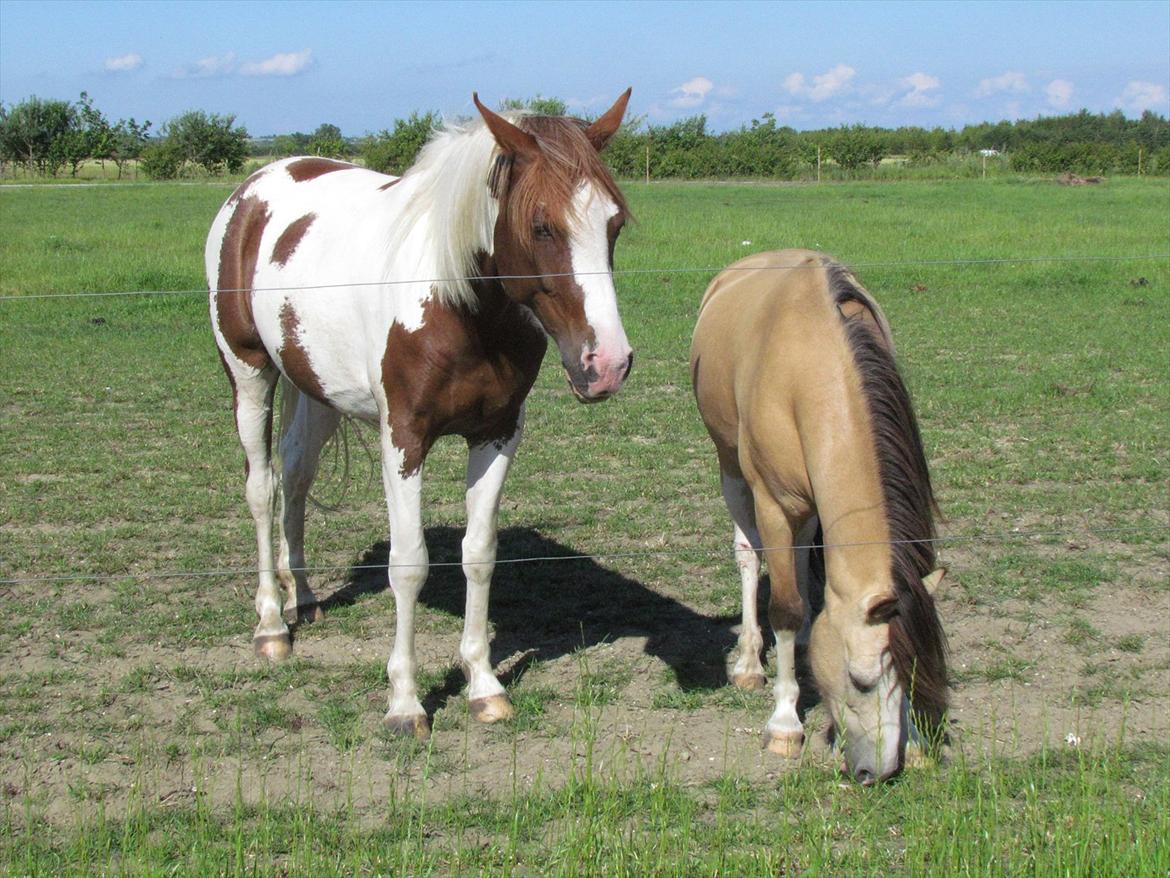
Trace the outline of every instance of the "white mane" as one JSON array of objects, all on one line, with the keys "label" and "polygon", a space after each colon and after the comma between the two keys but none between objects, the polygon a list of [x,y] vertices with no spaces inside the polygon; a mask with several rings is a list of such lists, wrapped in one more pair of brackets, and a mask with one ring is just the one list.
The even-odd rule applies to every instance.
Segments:
[{"label": "white mane", "polygon": [[428,223],[436,277],[445,281],[435,285],[440,300],[446,305],[476,308],[477,300],[469,279],[477,274],[476,253],[494,251],[494,229],[500,206],[489,190],[488,176],[497,151],[495,139],[485,124],[478,120],[466,125],[444,124],[423,147],[416,162],[403,176],[403,183],[412,182],[414,190],[395,225],[390,246],[397,249],[420,223]]}]

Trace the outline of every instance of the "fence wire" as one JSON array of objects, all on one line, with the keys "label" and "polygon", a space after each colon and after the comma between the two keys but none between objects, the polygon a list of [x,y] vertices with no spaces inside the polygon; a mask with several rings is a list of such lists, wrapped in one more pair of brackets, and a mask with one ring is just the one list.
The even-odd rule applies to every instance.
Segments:
[{"label": "fence wire", "polygon": [[[380,288],[414,284],[423,285],[494,280],[499,281],[568,277],[698,274],[715,274],[727,271],[785,271],[816,270],[820,265],[738,267],[733,265],[716,267],[674,267],[623,269],[608,271],[427,278],[367,281],[363,282],[220,289],[219,293],[260,292],[279,292],[363,288]],[[1029,257],[996,257],[936,260],[909,260],[854,262],[846,263],[849,269],[981,266],[1062,263],[1170,261],[1170,254],[1118,255],[1110,256],[1076,255]],[[178,290],[80,291],[65,293],[0,294],[0,302],[131,297],[207,295],[209,291],[206,287]]]},{"label": "fence wire", "polygon": [[[854,548],[879,545],[952,544],[1002,544],[1033,539],[1072,539],[1076,538],[1144,535],[1162,533],[1170,539],[1170,523],[1165,525],[1100,529],[991,532],[908,540],[866,541],[838,543],[809,543],[730,549],[732,555],[797,550]],[[427,569],[472,566],[510,566],[537,563],[592,562],[680,557],[718,557],[729,553],[726,549],[670,547],[653,550],[517,557],[478,562],[450,561],[428,562]],[[68,574],[0,579],[0,585],[17,585],[74,582],[144,581],[174,579],[223,578],[247,575],[256,576],[265,571],[255,567],[239,567],[213,570],[107,574]],[[420,566],[416,564],[382,564],[322,565],[293,568],[294,572],[319,573],[381,571]]]}]

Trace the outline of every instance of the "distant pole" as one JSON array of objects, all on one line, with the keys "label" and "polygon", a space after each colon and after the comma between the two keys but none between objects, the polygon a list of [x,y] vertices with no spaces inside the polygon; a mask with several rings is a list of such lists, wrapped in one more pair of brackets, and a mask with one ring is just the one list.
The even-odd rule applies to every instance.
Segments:
[{"label": "distant pole", "polygon": [[820,183],[821,181],[821,175],[822,155],[821,146],[819,143],[817,146],[817,182]]},{"label": "distant pole", "polygon": [[650,180],[650,150],[649,141],[647,141],[646,147],[645,170],[645,181],[648,186]]},{"label": "distant pole", "polygon": [[987,156],[986,152],[982,152],[982,178],[985,179],[986,177],[987,163]]},{"label": "distant pole", "polygon": [[1142,176],[1142,148],[1143,147],[1139,146],[1138,153],[1138,177]]}]

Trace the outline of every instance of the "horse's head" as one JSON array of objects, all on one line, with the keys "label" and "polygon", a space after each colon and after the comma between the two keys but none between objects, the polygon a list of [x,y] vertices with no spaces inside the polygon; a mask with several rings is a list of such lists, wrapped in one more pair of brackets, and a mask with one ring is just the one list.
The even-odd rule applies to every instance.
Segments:
[{"label": "horse's head", "polygon": [[[909,706],[914,699],[914,659],[907,629],[913,630],[916,621],[903,619],[900,614],[918,612],[887,591],[874,592],[852,601],[842,599],[826,588],[826,604],[813,626],[809,654],[814,676],[833,722],[833,733],[843,752],[846,772],[863,784],[871,784],[896,774],[903,766],[907,743],[917,736]],[[925,593],[933,593],[945,572],[940,569],[921,579]]]},{"label": "horse's head", "polygon": [[566,117],[523,116],[516,124],[488,109],[475,96],[475,103],[500,148],[489,184],[500,205],[494,233],[494,268],[510,298],[529,308],[558,346],[571,388],[580,401],[598,401],[617,393],[632,367],[633,354],[620,319],[612,276],[614,243],[627,217],[625,201],[598,154],[620,125],[630,93],[628,89],[607,112],[590,125]]}]

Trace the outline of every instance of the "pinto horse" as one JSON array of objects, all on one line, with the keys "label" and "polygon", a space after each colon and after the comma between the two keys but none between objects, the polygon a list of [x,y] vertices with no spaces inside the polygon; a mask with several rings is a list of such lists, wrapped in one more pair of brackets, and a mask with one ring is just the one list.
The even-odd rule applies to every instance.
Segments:
[{"label": "pinto horse", "polygon": [[703,297],[692,346],[691,367],[698,407],[718,454],[723,494],[734,525],[734,545],[742,584],[743,618],[731,675],[734,684],[751,689],[766,686],[756,608],[761,553],[767,562],[771,586],[768,615],[776,640],[775,707],[763,733],[765,748],[784,756],[798,755],[805,735],[796,709],[795,642],[805,620],[810,553],[793,549],[823,530],[824,606],[812,627],[809,658],[850,774],[867,785],[896,773],[904,764],[907,741],[917,737],[914,720],[937,732],[946,709],[946,645],[932,595],[944,572],[935,566],[933,514],[936,508],[923,449],[909,395],[897,369],[889,327],[876,302],[848,271],[819,252],[791,250],[758,254],[739,261],[715,277]]},{"label": "pinto horse", "polygon": [[[467,530],[461,549],[468,596],[460,654],[468,677],[471,713],[484,723],[507,719],[514,712],[489,663],[486,605],[497,551],[497,517],[502,486],[522,436],[525,403],[546,351],[546,333],[555,340],[573,392],[581,402],[603,400],[620,390],[634,359],[621,322],[612,277],[613,247],[627,215],[626,203],[598,154],[621,124],[630,90],[592,124],[561,117],[502,117],[473,98],[482,120],[436,133],[406,174],[397,179],[339,161],[308,157],[275,162],[252,175],[229,197],[212,224],[205,251],[213,332],[234,396],[235,420],[246,457],[246,497],[256,526],[259,562],[254,651],[276,661],[292,652],[288,623],[316,618],[321,611],[306,579],[303,542],[305,503],[323,448],[344,415],[378,427],[391,537],[389,577],[396,604],[396,635],[388,667],[390,690],[386,726],[424,739],[431,731],[415,683],[414,613],[429,566],[420,512],[424,459],[439,436],[456,434],[468,441]],[[280,438],[281,474],[275,473],[271,435],[274,391],[281,376],[295,389],[284,400],[294,407]],[[271,530],[278,500],[282,511],[278,554],[274,564]]]}]

